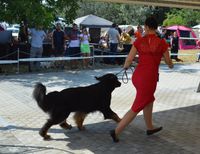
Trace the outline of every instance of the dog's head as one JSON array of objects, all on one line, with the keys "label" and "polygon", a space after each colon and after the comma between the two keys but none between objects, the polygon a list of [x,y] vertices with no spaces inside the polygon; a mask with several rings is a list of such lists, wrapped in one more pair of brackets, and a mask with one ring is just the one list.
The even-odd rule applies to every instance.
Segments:
[{"label": "dog's head", "polygon": [[121,85],[121,84],[118,79],[116,75],[109,73],[110,74],[106,74],[100,77],[95,77],[98,81],[106,83],[106,84],[111,86],[112,89],[113,87],[113,89],[117,87],[120,87]]}]

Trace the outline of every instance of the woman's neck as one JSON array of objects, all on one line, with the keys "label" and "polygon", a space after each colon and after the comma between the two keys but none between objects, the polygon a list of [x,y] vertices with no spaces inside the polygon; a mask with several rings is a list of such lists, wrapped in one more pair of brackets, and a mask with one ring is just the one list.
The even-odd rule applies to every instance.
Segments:
[{"label": "woman's neck", "polygon": [[156,34],[156,31],[154,30],[151,30],[147,31],[147,34]]}]

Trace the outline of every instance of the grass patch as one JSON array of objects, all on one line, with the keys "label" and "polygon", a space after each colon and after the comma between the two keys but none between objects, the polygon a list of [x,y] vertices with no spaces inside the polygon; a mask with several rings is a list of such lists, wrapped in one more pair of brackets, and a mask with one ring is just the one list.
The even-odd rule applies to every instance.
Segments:
[{"label": "grass patch", "polygon": [[185,55],[177,56],[185,62],[182,63],[195,63],[198,57],[197,54],[200,53],[200,49],[196,49],[194,50],[179,50],[179,54],[192,54],[190,55]]}]

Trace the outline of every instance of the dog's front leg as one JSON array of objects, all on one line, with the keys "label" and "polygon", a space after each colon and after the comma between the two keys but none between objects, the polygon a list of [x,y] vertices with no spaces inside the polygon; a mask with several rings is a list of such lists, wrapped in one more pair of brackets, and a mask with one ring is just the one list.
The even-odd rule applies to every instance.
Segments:
[{"label": "dog's front leg", "polygon": [[103,113],[105,119],[112,119],[117,122],[117,123],[121,121],[121,117],[120,119],[119,116],[109,108],[101,112]]},{"label": "dog's front leg", "polygon": [[68,124],[65,119],[61,124],[60,122],[60,127],[62,127],[64,129],[72,129],[72,125]]},{"label": "dog's front leg", "polygon": [[43,138],[44,140],[48,140],[52,137],[49,135],[47,135],[47,133],[49,129],[53,124],[53,123],[49,118],[47,121],[40,130],[39,133]]},{"label": "dog's front leg", "polygon": [[111,116],[111,120],[112,119],[118,123],[121,121],[121,117],[120,119],[119,117],[114,111]]}]

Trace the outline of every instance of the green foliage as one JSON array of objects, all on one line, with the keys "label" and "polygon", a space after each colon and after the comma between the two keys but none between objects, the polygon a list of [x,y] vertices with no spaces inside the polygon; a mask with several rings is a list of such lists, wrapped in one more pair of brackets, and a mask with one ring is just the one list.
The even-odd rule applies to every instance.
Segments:
[{"label": "green foliage", "polygon": [[163,24],[164,26],[179,25],[184,25],[190,27],[200,23],[200,12],[196,10],[188,9],[170,9],[172,10],[168,13],[167,14],[167,18],[168,19],[164,20]]},{"label": "green foliage", "polygon": [[154,15],[157,19],[159,24],[167,26],[171,25],[178,24],[189,26],[193,26],[200,23],[200,10],[184,9],[174,9],[159,7],[150,7],[139,5],[130,4],[112,3],[98,2],[90,0],[91,1],[85,0],[0,0],[0,21],[5,21],[9,23],[21,23],[21,21],[27,21],[29,26],[40,25],[42,24],[46,27],[50,25],[53,20],[54,22],[55,17],[62,17],[66,19],[67,23],[72,23],[75,18],[83,16],[90,14],[93,14],[119,24],[133,24],[131,25],[143,24],[146,17],[150,15]]},{"label": "green foliage", "polygon": [[38,25],[42,25],[46,26],[50,25],[53,20],[63,12],[65,18],[69,23],[73,21],[75,18],[77,9],[79,8],[78,2],[82,0],[0,0],[0,12],[1,16],[0,17],[0,21],[5,21],[9,23],[21,23],[21,21],[27,21],[30,27],[31,26]]},{"label": "green foliage", "polygon": [[168,15],[166,20],[164,20],[163,25],[164,26],[179,25],[186,25],[186,21],[183,17],[179,15],[175,15],[171,14],[172,15]]},{"label": "green foliage", "polygon": [[143,6],[141,5],[136,5],[132,4],[132,5],[129,4],[113,3],[97,2],[85,1],[82,3],[80,3],[80,8],[77,13],[78,14],[77,17],[79,17],[84,16],[89,14],[93,14],[119,24],[130,24],[135,25],[140,24],[144,24],[144,20],[145,20],[147,16],[151,15],[155,15],[158,19],[159,16],[159,23],[163,23],[162,22],[164,19],[165,13],[162,13],[168,11],[168,9],[159,8]]}]

